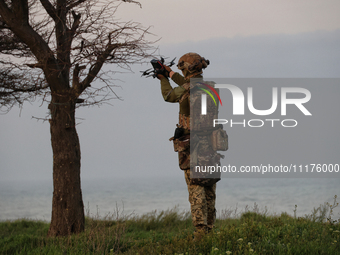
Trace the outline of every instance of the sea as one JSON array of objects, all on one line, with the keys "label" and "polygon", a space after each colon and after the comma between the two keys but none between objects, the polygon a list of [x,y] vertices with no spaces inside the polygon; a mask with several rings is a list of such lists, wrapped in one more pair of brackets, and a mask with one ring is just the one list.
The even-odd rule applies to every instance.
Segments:
[{"label": "sea", "polygon": [[[263,178],[223,178],[217,185],[217,196],[216,201],[217,217],[221,218],[232,217],[239,217],[244,211],[254,211],[271,215],[279,215],[284,212],[292,216],[301,217],[311,214],[313,210],[321,205],[324,206],[326,202],[333,204],[335,195],[340,195],[339,178],[323,178],[319,179],[313,178]],[[168,210],[176,210],[180,213],[190,211],[187,188],[184,177],[177,177],[121,178],[91,179],[82,180],[82,190],[85,214],[90,217],[96,218],[139,216],[149,213],[157,213]],[[52,180],[40,180],[22,181],[0,181],[0,221],[23,219],[40,220],[48,222],[51,220],[52,200],[53,189]],[[340,218],[340,208],[335,208],[333,212],[333,218]]]}]

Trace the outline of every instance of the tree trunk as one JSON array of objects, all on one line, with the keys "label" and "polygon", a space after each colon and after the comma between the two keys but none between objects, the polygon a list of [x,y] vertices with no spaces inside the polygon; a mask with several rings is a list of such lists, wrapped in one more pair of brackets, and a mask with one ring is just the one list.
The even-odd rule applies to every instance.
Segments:
[{"label": "tree trunk", "polygon": [[53,95],[49,107],[51,114],[50,125],[51,139],[53,154],[53,181],[54,189],[53,194],[51,223],[48,234],[50,236],[65,236],[74,233],[78,233],[84,231],[84,207],[82,197],[80,178],[80,146],[78,137],[75,126],[75,102],[68,95]]}]

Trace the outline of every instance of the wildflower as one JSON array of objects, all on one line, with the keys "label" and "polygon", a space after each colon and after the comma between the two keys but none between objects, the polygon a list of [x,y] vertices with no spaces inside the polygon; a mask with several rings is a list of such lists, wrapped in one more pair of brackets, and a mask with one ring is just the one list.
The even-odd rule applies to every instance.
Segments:
[{"label": "wildflower", "polygon": [[240,238],[236,241],[243,241],[243,238]]},{"label": "wildflower", "polygon": [[254,250],[253,249],[249,249],[249,252],[253,252]]},{"label": "wildflower", "polygon": [[248,242],[249,247],[252,243],[250,242]]},{"label": "wildflower", "polygon": [[218,248],[214,248],[215,252],[216,251],[220,250]]},{"label": "wildflower", "polygon": [[333,231],[333,228],[328,229],[331,231]]},{"label": "wildflower", "polygon": [[335,243],[338,241],[334,240],[334,244]]},{"label": "wildflower", "polygon": [[229,255],[233,253],[230,251],[226,251],[226,255],[227,254]]},{"label": "wildflower", "polygon": [[336,230],[332,232],[336,233],[340,233],[340,231],[338,230]]}]

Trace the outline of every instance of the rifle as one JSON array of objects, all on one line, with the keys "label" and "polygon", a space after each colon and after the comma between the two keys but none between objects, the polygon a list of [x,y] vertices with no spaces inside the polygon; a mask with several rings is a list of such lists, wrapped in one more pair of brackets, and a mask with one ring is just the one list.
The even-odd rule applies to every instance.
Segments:
[{"label": "rifle", "polygon": [[[143,74],[140,76],[146,76],[146,78],[147,78],[152,76],[153,78],[157,77],[158,74],[164,75],[165,77],[169,76],[167,74],[167,72],[164,66],[165,65],[164,63],[165,61],[163,57],[162,56],[160,60],[156,59],[153,59],[150,61],[153,67],[144,71],[139,71]],[[176,56],[174,59],[166,65],[170,67],[175,64],[174,60],[175,62]]]}]

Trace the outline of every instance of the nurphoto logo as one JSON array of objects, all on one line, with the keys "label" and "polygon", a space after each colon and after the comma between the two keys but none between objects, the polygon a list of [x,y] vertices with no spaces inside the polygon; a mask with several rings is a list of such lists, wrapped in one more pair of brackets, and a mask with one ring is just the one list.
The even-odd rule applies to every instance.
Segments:
[{"label": "nurphoto logo", "polygon": [[[294,105],[306,116],[312,116],[311,112],[303,105],[308,102],[311,100],[311,94],[308,89],[297,87],[280,87],[280,97],[279,94],[279,89],[273,86],[271,95],[272,103],[269,109],[255,109],[253,101],[253,87],[247,87],[247,106],[250,113],[259,116],[267,116],[273,114],[278,108],[280,105],[280,112],[281,116],[287,116],[287,105]],[[282,120],[278,119],[251,119],[247,121],[245,119],[240,122],[224,119],[214,119],[213,124],[212,122],[213,127],[220,124],[224,125],[225,124],[230,123],[231,127],[237,125],[253,127],[262,127],[266,123],[270,123],[273,128],[276,122],[280,122],[282,127],[295,127],[299,123],[294,119],[286,119]],[[235,85],[229,84],[215,84],[215,88],[220,89],[227,89],[231,92],[233,101],[232,108],[233,106],[233,115],[245,115],[245,96],[241,89]],[[202,104],[201,109],[201,115],[207,115],[207,94],[212,98],[217,107],[217,104],[215,99],[211,92],[204,88],[199,88],[208,93],[200,95]],[[204,83],[199,83],[210,89],[217,97],[222,107],[221,98],[214,88]],[[289,98],[289,94],[302,95],[300,98]]]}]

